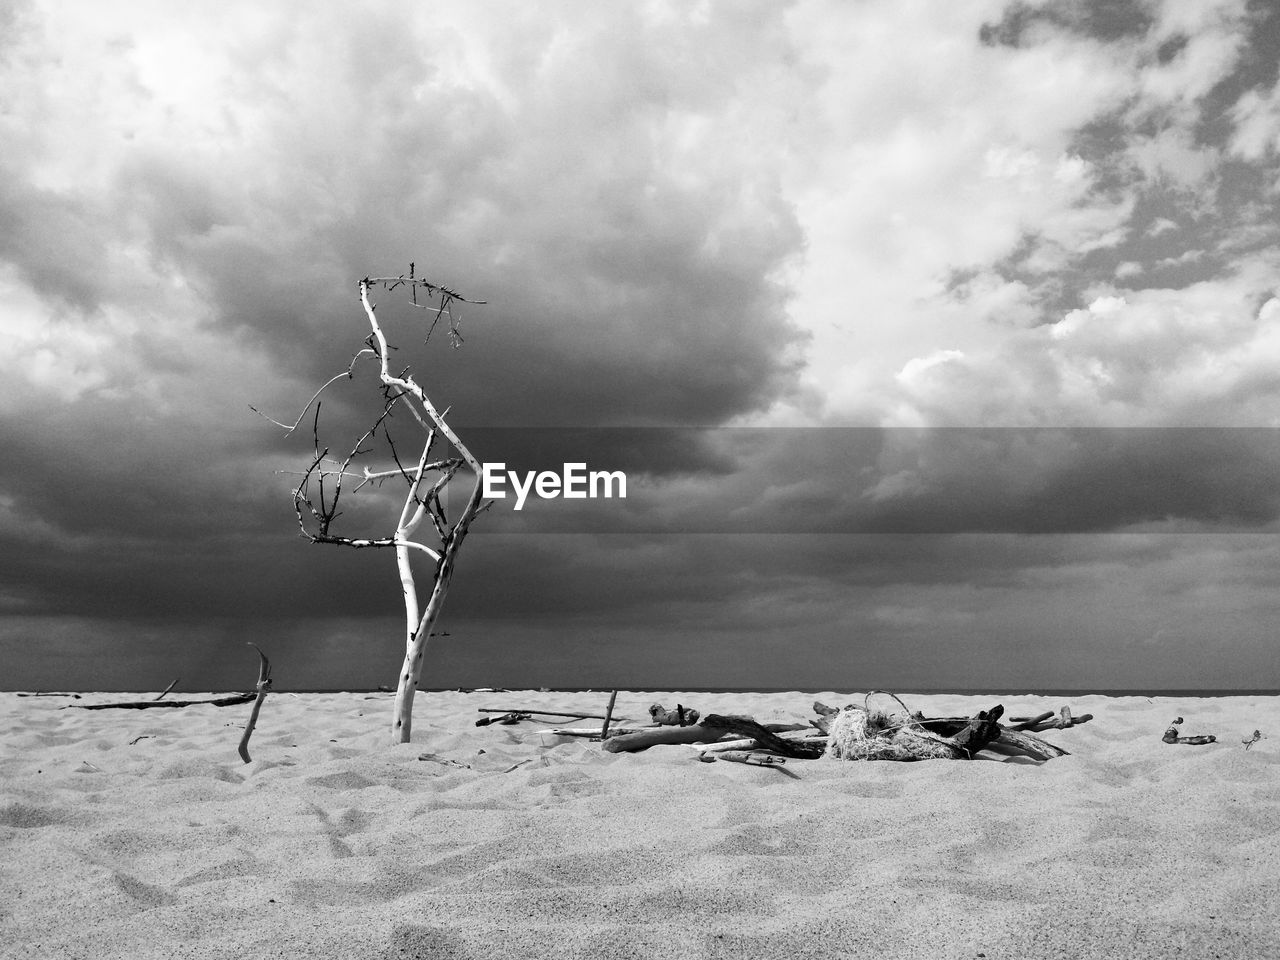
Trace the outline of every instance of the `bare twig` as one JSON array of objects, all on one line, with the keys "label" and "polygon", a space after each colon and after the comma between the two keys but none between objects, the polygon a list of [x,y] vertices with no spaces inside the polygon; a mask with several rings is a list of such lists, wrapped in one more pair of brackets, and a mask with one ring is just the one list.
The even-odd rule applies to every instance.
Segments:
[{"label": "bare twig", "polygon": [[[801,779],[798,774],[784,766],[786,758],[769,754],[740,751],[726,751],[715,754],[715,759],[750,765],[771,767],[788,776],[795,779]],[[701,758],[706,759],[705,753]]]},{"label": "bare twig", "polygon": [[285,436],[291,435],[300,424],[307,411],[325,389],[338,380],[345,378],[352,379],[355,364],[363,355],[367,353],[376,355],[373,349],[367,348],[356,352],[347,370],[332,377],[319,388],[303,408],[298,417],[292,425],[283,423],[263,413],[252,405],[248,405],[250,410],[264,419],[286,430]]},{"label": "bare twig", "polygon": [[555,712],[526,708],[478,708],[478,712],[485,713],[520,713],[528,715],[546,716],[576,719],[605,719],[607,715],[577,712]]},{"label": "bare twig", "polygon": [[250,641],[247,645],[253,646],[258,652],[261,660],[259,677],[256,687],[256,695],[251,714],[238,747],[238,753],[245,764],[250,763],[251,759],[248,750],[248,743],[255,728],[261,706],[271,685],[270,675],[271,671],[270,663],[264,652],[255,644]]}]

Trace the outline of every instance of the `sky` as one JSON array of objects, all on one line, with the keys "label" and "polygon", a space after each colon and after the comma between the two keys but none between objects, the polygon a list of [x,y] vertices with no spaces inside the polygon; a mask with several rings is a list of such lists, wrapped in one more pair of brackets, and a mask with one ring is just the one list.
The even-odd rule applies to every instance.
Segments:
[{"label": "sky", "polygon": [[[627,498],[498,500],[473,525],[423,670],[422,687],[894,689],[1280,689],[1280,11],[1268,0],[921,0],[673,2],[189,3],[10,0],[0,14],[0,688],[23,690],[248,690],[257,677],[256,643],[271,657],[277,689],[364,689],[395,683],[404,647],[401,593],[392,552],[312,544],[301,536],[291,494],[317,447],[347,452],[382,409],[374,365],[365,357],[309,404],[320,385],[346,370],[370,333],[357,283],[408,271],[483,303],[455,304],[459,347],[400,291],[377,290],[378,315],[396,352],[481,461],[557,471],[567,462],[627,474]],[[394,484],[344,493],[341,533],[387,537],[399,511]],[[392,414],[397,450],[417,456],[413,421]]]}]

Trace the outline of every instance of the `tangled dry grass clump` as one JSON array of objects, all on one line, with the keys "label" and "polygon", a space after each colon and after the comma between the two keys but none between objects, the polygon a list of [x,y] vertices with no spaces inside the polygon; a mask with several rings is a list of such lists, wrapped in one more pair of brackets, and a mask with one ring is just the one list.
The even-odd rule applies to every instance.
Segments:
[{"label": "tangled dry grass clump", "polygon": [[897,760],[954,759],[958,755],[955,746],[945,738],[924,729],[896,696],[889,694],[904,709],[902,715],[871,708],[869,693],[863,706],[847,705],[831,720],[826,756],[837,760]]}]

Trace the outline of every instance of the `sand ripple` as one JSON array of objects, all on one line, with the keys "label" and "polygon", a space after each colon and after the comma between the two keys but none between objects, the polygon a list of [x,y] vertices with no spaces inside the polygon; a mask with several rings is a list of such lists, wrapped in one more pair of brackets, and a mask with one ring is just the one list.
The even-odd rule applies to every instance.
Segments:
[{"label": "sand ripple", "polygon": [[[390,696],[275,694],[267,700],[246,766],[234,752],[248,708],[194,707],[152,714],[64,709],[65,700],[0,697],[0,957],[174,957],[511,958],[826,958],[1256,957],[1280,954],[1274,907],[1280,891],[1280,704],[1273,698],[1237,697],[1212,700],[1075,698],[1072,709],[1096,715],[1087,726],[1045,735],[1072,753],[1043,765],[992,762],[854,763],[791,761],[800,781],[767,769],[698,762],[686,747],[665,747],[634,755],[607,754],[594,744],[549,737],[546,725],[474,727],[478,706],[515,704],[562,710],[604,707],[605,694],[420,695],[413,745],[389,746]],[[807,721],[813,695],[621,694],[618,711],[639,719],[653,700],[775,721]],[[999,698],[933,697],[910,700],[932,715],[966,714]],[[1204,748],[1162,744],[1159,733],[1179,714],[1188,733],[1215,733],[1222,742]],[[1011,715],[1057,709],[1063,701],[1018,697],[1002,699]],[[1273,735],[1245,751],[1240,741],[1257,727]],[[817,698],[838,704],[861,698],[832,692]]]}]

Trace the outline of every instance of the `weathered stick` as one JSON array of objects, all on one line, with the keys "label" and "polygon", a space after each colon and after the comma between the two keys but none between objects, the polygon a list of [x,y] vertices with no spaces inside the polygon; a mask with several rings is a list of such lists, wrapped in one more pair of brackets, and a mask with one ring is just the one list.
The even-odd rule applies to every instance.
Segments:
[{"label": "weathered stick", "polygon": [[[689,745],[694,749],[704,753],[719,753],[726,750],[752,750],[760,747],[759,741],[753,738],[741,738],[743,739],[725,740],[718,741],[711,743],[697,743]],[[803,744],[825,746],[828,738],[826,734],[791,738],[783,738],[793,742],[798,742]]]},{"label": "weathered stick", "polygon": [[716,759],[749,765],[771,767],[795,779],[800,779],[799,775],[784,766],[787,759],[767,754],[761,754],[737,751],[717,753]]},{"label": "weathered stick", "polygon": [[491,717],[482,717],[475,722],[475,726],[479,727],[497,723],[507,725],[514,724],[527,719],[531,719],[530,715],[526,713],[508,713],[499,716]]},{"label": "weathered stick", "polygon": [[[812,759],[821,756],[825,749],[825,744],[819,745],[803,741],[787,740],[778,736],[776,732],[750,719],[712,714],[704,718],[701,725],[757,740],[765,749],[790,757]],[[781,725],[791,729],[797,729],[797,725]]]},{"label": "weathered stick", "polygon": [[1002,729],[998,737],[987,745],[988,749],[1003,747],[1011,749],[1017,753],[1027,755],[1035,759],[1046,760],[1069,755],[1067,751],[1053,744],[1025,732]]},{"label": "weathered stick", "polygon": [[251,763],[248,751],[248,743],[256,725],[261,706],[264,701],[271,684],[270,674],[271,670],[269,660],[256,644],[250,642],[246,645],[252,646],[258,651],[261,661],[256,696],[248,722],[238,746],[238,752],[244,763]]},{"label": "weathered stick", "polygon": [[600,735],[602,739],[607,738],[614,707],[618,691],[614,690],[611,694],[607,707],[605,717],[601,729]]},{"label": "weathered stick", "polygon": [[605,715],[579,712],[555,712],[526,708],[478,708],[478,712],[485,713],[511,713],[529,715],[548,716],[575,719],[606,719]]},{"label": "weathered stick", "polygon": [[1006,729],[1019,730],[1031,728],[1048,720],[1054,716],[1053,711],[1046,711],[1034,717],[1020,717],[1010,718],[1010,722]]},{"label": "weathered stick", "polygon": [[[553,728],[544,732],[557,736],[594,738],[604,739],[601,728],[587,727],[572,727],[568,728]],[[614,737],[631,734],[653,728],[642,727],[612,726],[609,733]]]},{"label": "weathered stick", "polygon": [[633,752],[643,750],[655,745],[672,744],[688,744],[704,741],[710,742],[720,739],[727,731],[700,724],[685,726],[662,726],[640,730],[634,733],[615,735],[603,741],[602,748],[609,752]]},{"label": "weathered stick", "polygon": [[181,678],[177,678],[168,685],[155,699],[155,700],[159,701],[173,689]]},{"label": "weathered stick", "polygon": [[67,707],[91,710],[95,710],[116,708],[125,709],[176,708],[202,704],[222,707],[249,703],[255,699],[256,693],[249,692],[221,698],[198,700],[168,701],[141,701],[101,704],[71,704]]},{"label": "weathered stick", "polygon": [[1003,705],[997,705],[986,711],[980,711],[959,731],[950,740],[965,757],[970,758],[992,741],[998,739],[1003,731],[997,722],[1003,713]]},{"label": "weathered stick", "polygon": [[1009,729],[1037,732],[1052,729],[1065,729],[1087,722],[1094,718],[1092,714],[1085,714],[1078,716],[1073,716],[1069,706],[1064,705],[1061,709],[1060,714],[1056,716],[1051,712],[1046,712],[1034,718],[1013,718],[1011,725],[1005,728]]},{"label": "weathered stick", "polygon": [[[1028,755],[1035,759],[1046,760],[1055,757],[1068,755],[1068,752],[1026,732],[1013,730],[1007,727],[1000,727],[998,736],[986,745],[993,749],[1002,744],[1010,750],[996,752],[1016,752]],[[947,737],[952,737],[971,721],[960,718],[933,718],[920,720],[920,726],[929,731]]]},{"label": "weathered stick", "polygon": [[74,699],[80,699],[82,695],[78,693],[62,692],[45,692],[37,691],[35,692],[20,692],[16,693],[16,697],[70,697]]}]

